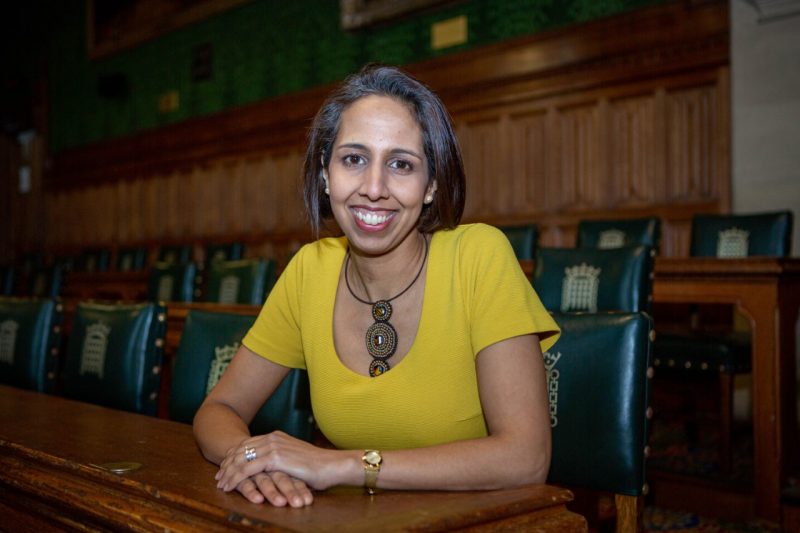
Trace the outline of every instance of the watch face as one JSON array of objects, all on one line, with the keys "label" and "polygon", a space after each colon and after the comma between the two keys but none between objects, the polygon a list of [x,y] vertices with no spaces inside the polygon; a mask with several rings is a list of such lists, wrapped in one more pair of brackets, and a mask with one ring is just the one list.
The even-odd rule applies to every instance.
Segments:
[{"label": "watch face", "polygon": [[373,450],[369,450],[365,452],[364,458],[367,463],[374,465],[380,464],[381,460],[381,456],[379,451]]}]

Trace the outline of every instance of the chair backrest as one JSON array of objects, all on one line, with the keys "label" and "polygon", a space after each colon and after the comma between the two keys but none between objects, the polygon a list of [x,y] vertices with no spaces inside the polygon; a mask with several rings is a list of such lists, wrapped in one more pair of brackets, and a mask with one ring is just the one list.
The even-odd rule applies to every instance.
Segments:
[{"label": "chair backrest", "polygon": [[28,287],[24,295],[41,298],[56,298],[60,292],[62,283],[64,267],[60,263],[49,267],[34,268],[29,277]]},{"label": "chair backrest", "polygon": [[8,265],[10,266],[0,266],[0,295],[8,296],[13,294],[14,290],[15,272],[15,267]]},{"label": "chair backrest", "polygon": [[651,295],[653,259],[650,247],[634,246],[612,249],[568,248],[538,248],[533,279],[533,284],[546,309],[557,312],[596,311],[623,311],[628,312],[649,311],[652,299]]},{"label": "chair backrest", "polygon": [[73,269],[74,271],[87,272],[104,272],[109,270],[110,266],[110,251],[106,249],[88,249],[90,250],[85,250],[76,258]]},{"label": "chair backrest", "polygon": [[104,304],[81,301],[76,308],[61,379],[62,393],[67,397],[119,409],[151,415],[155,415],[157,411],[165,327],[165,308],[153,302],[133,304]]},{"label": "chair backrest", "polygon": [[730,258],[756,256],[786,257],[790,256],[793,224],[793,215],[791,210],[767,213],[742,215],[697,215],[692,219],[690,255],[697,257],[711,257]]},{"label": "chair backrest", "polygon": [[161,263],[174,264],[183,264],[192,261],[192,256],[193,248],[191,244],[182,244],[184,245],[165,246],[161,247],[158,254],[157,261]]},{"label": "chair backrest", "polygon": [[33,299],[0,297],[0,383],[50,393],[54,392],[60,340],[60,327],[62,315],[62,305],[51,299]]},{"label": "chair backrest", "polygon": [[143,270],[145,266],[147,251],[145,247],[122,248],[117,252],[116,261],[116,270],[119,272],[133,272]]},{"label": "chair backrest", "polygon": [[191,302],[194,295],[196,271],[196,265],[193,263],[171,264],[158,262],[152,266],[150,272],[148,296],[151,300],[162,301]]},{"label": "chair backrest", "polygon": [[222,261],[231,261],[243,259],[244,249],[244,245],[238,241],[233,243],[219,244],[211,244],[205,247],[205,267],[210,269],[215,263]]},{"label": "chair backrest", "polygon": [[206,297],[206,301],[227,304],[244,304],[259,305],[264,302],[265,294],[274,282],[276,267],[274,261],[262,259],[245,259],[234,261],[219,261],[212,266],[209,275]]},{"label": "chair backrest", "polygon": [[634,219],[581,220],[578,225],[576,247],[596,248],[605,249],[639,245],[649,246],[657,251],[660,245],[661,229],[660,217],[647,217]]},{"label": "chair backrest", "polygon": [[651,319],[644,313],[571,313],[553,315],[562,330],[560,339],[544,356],[548,382],[552,436],[552,453],[549,482],[577,486],[631,496],[643,495],[645,480],[645,449],[649,427]]},{"label": "chair backrest", "polygon": [[[217,382],[235,354],[240,342],[255,320],[255,316],[191,310],[187,315],[174,367],[169,406],[170,419],[190,423],[203,400]],[[296,437],[311,441],[313,433],[313,421],[311,416],[310,395],[306,371],[293,369],[258,413],[250,425],[252,434],[262,434],[279,429]]]},{"label": "chair backrest", "polygon": [[534,258],[536,249],[538,244],[538,227],[534,224],[525,224],[527,225],[505,226],[498,227],[507,237],[518,260],[530,260]]}]

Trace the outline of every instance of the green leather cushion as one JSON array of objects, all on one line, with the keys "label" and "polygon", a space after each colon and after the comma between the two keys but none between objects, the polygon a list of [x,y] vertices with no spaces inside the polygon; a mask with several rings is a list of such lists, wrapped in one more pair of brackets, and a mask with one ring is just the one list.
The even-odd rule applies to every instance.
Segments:
[{"label": "green leather cushion", "polygon": [[75,314],[62,376],[62,390],[64,395],[79,400],[134,412],[155,415],[157,410],[165,319],[165,312],[162,306],[152,303],[130,304],[103,304],[82,302],[78,304]]},{"label": "green leather cushion", "polygon": [[[628,312],[649,311],[651,303],[651,277],[653,261],[650,247],[635,246],[613,249],[567,248],[538,248],[535,269],[533,276],[533,284],[546,309],[559,312],[578,311],[623,311]],[[588,283],[573,283],[567,280],[567,269],[573,269],[582,265],[600,270],[592,275],[597,275],[596,309],[576,306],[570,295],[570,285],[585,287]]]},{"label": "green leather cushion", "polygon": [[263,259],[246,259],[234,261],[219,261],[212,266],[209,275],[207,294],[207,301],[229,304],[243,304],[260,305],[264,302],[268,279],[275,278],[275,265],[273,261],[267,261]]},{"label": "green leather cushion", "polygon": [[192,259],[192,246],[188,244],[183,245],[165,246],[160,248],[157,261],[169,264],[182,264],[190,262]]},{"label": "green leather cushion", "polygon": [[751,352],[750,337],[747,332],[734,332],[723,336],[714,336],[697,333],[684,335],[670,334],[659,334],[653,346],[654,360],[654,367],[687,371],[705,371],[731,373],[749,373],[751,369]]},{"label": "green leather cushion", "polygon": [[110,251],[103,249],[97,249],[95,250],[85,250],[77,259],[74,268],[75,271],[90,272],[104,272],[109,270],[110,258]]},{"label": "green leather cushion", "polygon": [[538,229],[536,225],[532,224],[527,225],[511,226],[503,226],[499,228],[507,237],[516,255],[517,259],[530,260],[534,258],[538,240]]},{"label": "green leather cushion", "polygon": [[597,248],[608,247],[603,245],[609,235],[607,232],[618,232],[623,238],[622,246],[645,245],[657,250],[660,243],[660,219],[656,217],[645,217],[647,218],[604,220],[581,220],[578,225],[576,247]]},{"label": "green leather cushion", "polygon": [[149,297],[153,300],[185,302],[192,302],[194,294],[196,269],[195,263],[171,264],[160,262],[152,266],[150,273],[149,286]]},{"label": "green leather cushion", "polygon": [[146,259],[146,249],[142,247],[130,248],[120,250],[117,255],[116,270],[120,272],[133,272],[142,270],[144,267]]},{"label": "green leather cushion", "polygon": [[793,216],[791,211],[744,215],[698,215],[694,217],[692,222],[690,254],[694,257],[716,257],[720,232],[734,228],[740,229],[748,232],[746,256],[762,256],[785,257],[790,255],[791,249],[791,238],[793,222]]},{"label": "green leather cushion", "polygon": [[[206,397],[210,378],[214,384],[238,348],[240,342],[255,320],[254,316],[191,310],[187,315],[174,367],[170,398],[170,419],[191,423],[196,411]],[[293,369],[256,415],[250,426],[252,434],[262,434],[277,430],[281,430],[294,436],[308,441],[312,440],[313,426],[308,379],[305,371]]]},{"label": "green leather cushion", "polygon": [[59,263],[50,267],[37,268],[32,271],[29,282],[29,288],[26,295],[41,298],[55,298],[59,296],[61,287],[64,267]]},{"label": "green leather cushion", "polygon": [[637,496],[642,494],[645,478],[645,448],[648,431],[647,413],[650,385],[648,376],[650,318],[644,313],[572,313],[553,315],[562,330],[561,339],[545,354],[550,402],[552,434],[552,456],[549,482]]},{"label": "green leather cushion", "polygon": [[60,335],[61,305],[50,299],[31,299],[0,297],[0,383],[49,393],[54,392],[55,376]]},{"label": "green leather cushion", "polygon": [[230,261],[242,259],[244,251],[244,244],[237,242],[236,243],[216,244],[208,245],[205,250],[205,265],[209,266],[209,267],[220,261]]},{"label": "green leather cushion", "polygon": [[10,266],[0,266],[0,295],[8,296],[12,294],[14,290],[14,285],[15,271],[14,267]]}]

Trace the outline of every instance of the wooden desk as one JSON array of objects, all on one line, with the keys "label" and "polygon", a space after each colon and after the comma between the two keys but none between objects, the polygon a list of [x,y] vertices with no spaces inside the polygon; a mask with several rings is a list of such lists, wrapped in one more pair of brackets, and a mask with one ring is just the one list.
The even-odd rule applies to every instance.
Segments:
[{"label": "wooden desk", "polygon": [[[41,531],[72,529],[90,530],[187,531],[224,531],[250,529],[269,531],[435,531],[458,530],[479,531],[533,529],[540,531],[587,531],[586,521],[564,507],[573,498],[569,490],[543,485],[508,490],[477,492],[411,492],[389,491],[369,498],[358,488],[339,488],[317,493],[314,505],[300,510],[252,504],[237,494],[217,491],[213,478],[217,468],[203,459],[197,448],[189,425],[123,412],[0,385],[0,514],[6,527]],[[94,465],[127,460],[143,464],[140,469],[119,476]]]},{"label": "wooden desk", "polygon": [[752,390],[754,437],[754,499],[756,515],[776,522],[780,522],[780,492],[791,468],[796,466],[798,452],[795,361],[796,345],[794,334],[800,308],[800,259],[757,258],[737,259],[691,258],[659,258],[655,261],[654,302],[726,303],[735,305],[749,318],[752,331]]}]

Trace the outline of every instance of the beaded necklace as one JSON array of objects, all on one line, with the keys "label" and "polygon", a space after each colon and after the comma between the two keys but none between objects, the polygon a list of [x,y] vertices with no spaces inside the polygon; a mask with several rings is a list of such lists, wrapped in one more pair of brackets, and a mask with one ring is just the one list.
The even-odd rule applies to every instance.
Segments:
[{"label": "beaded necklace", "polygon": [[350,257],[349,250],[346,257],[345,268],[345,280],[348,290],[356,300],[372,307],[372,316],[375,321],[366,331],[365,339],[367,350],[373,359],[369,366],[369,373],[370,377],[376,377],[390,370],[388,359],[394,355],[398,342],[397,332],[389,320],[392,314],[392,307],[390,302],[406,293],[418,280],[423,270],[428,255],[429,247],[427,239],[423,236],[425,251],[419,270],[409,285],[393,297],[370,302],[357,296],[350,285],[348,276]]}]

